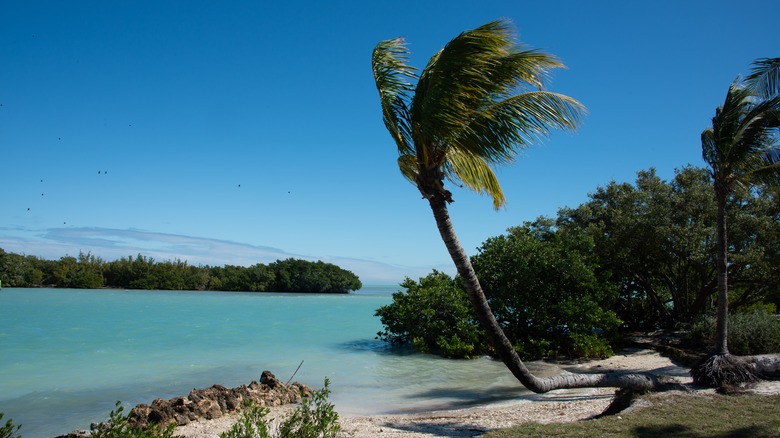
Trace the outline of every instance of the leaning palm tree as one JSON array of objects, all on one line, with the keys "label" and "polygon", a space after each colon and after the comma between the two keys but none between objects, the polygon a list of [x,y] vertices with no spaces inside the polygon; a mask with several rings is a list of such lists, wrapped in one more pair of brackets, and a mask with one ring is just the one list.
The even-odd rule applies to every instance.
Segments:
[{"label": "leaning palm tree", "polygon": [[600,386],[646,389],[656,387],[659,383],[654,377],[645,375],[570,374],[544,378],[535,377],[525,366],[493,315],[468,256],[459,242],[448,212],[448,204],[454,201],[452,194],[445,185],[447,181],[491,197],[495,208],[505,205],[505,198],[493,167],[511,163],[519,152],[547,136],[555,129],[574,130],[579,124],[586,108],[569,96],[542,90],[549,70],[564,67],[556,58],[540,51],[527,49],[514,43],[511,26],[506,22],[498,20],[460,34],[434,55],[419,75],[407,62],[409,53],[402,38],[381,41],[373,51],[372,67],[380,98],[384,122],[398,149],[398,164],[402,175],[412,182],[430,205],[441,236],[461,278],[469,298],[495,352],[518,380],[533,392],[546,392],[554,389]]},{"label": "leaning palm tree", "polygon": [[728,343],[728,246],[726,216],[727,202],[732,190],[737,186],[745,187],[753,184],[777,186],[780,182],[780,96],[777,92],[777,59],[758,61],[755,65],[754,72],[746,82],[738,78],[730,86],[723,105],[717,108],[710,127],[701,134],[703,158],[711,169],[717,206],[716,229],[717,301],[718,305],[715,343],[713,353],[691,370],[695,383],[711,386],[740,383],[755,380],[755,365],[729,354]]}]

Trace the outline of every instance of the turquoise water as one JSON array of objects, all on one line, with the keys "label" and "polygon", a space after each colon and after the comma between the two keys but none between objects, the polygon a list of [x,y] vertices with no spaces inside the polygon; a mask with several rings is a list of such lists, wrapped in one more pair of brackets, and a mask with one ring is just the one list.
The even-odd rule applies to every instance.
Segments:
[{"label": "turquoise water", "polygon": [[0,294],[0,411],[23,427],[20,432],[26,437],[52,437],[105,419],[118,399],[126,406],[187,394],[191,389],[219,384],[230,387],[258,379],[262,370],[271,370],[281,381],[288,381],[302,360],[304,364],[293,379],[319,389],[328,376],[333,392],[330,398],[340,412],[365,414],[403,412],[425,409],[462,406],[513,398],[526,394],[501,364],[486,358],[470,361],[452,361],[393,349],[373,337],[382,328],[373,311],[390,301],[395,288],[372,287],[349,295],[315,295],[103,290],[32,289],[1,289]]}]

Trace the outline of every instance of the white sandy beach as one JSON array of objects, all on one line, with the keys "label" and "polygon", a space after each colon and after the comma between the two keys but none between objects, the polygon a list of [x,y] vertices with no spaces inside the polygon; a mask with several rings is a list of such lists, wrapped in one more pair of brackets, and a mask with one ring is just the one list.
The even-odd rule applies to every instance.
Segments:
[{"label": "white sandy beach", "polygon": [[[602,412],[610,402],[614,393],[612,388],[591,388],[571,390],[558,390],[539,395],[533,394],[514,401],[455,410],[447,410],[398,415],[361,416],[339,413],[343,437],[441,437],[478,436],[490,430],[507,427],[529,421],[542,423],[559,422],[569,422],[589,418]],[[566,372],[609,371],[641,371],[671,377],[683,383],[691,383],[687,368],[676,365],[669,359],[650,349],[628,349],[608,359],[575,365],[559,365]],[[177,428],[176,433],[189,438],[218,437],[221,432],[228,430],[236,420],[236,416],[230,416],[214,420],[196,422]],[[759,386],[758,391],[780,393],[780,382],[768,382]],[[270,415],[278,417],[289,411],[293,406],[275,408]]]}]

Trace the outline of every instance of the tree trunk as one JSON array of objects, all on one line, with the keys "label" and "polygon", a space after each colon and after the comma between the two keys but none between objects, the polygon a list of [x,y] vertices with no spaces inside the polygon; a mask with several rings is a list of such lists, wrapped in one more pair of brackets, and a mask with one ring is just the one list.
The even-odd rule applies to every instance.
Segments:
[{"label": "tree trunk", "polygon": [[643,374],[569,374],[540,378],[533,375],[524,364],[498,323],[488,303],[469,258],[458,240],[451,222],[445,199],[440,196],[426,196],[430,204],[439,232],[463,282],[465,289],[491,345],[502,361],[519,381],[528,389],[537,393],[542,393],[557,389],[565,389],[589,387],[614,387],[638,390],[658,389],[662,384],[655,376]]},{"label": "tree trunk", "polygon": [[715,339],[712,354],[695,364],[691,370],[694,383],[698,385],[718,387],[726,385],[738,385],[757,381],[762,378],[777,376],[778,363],[780,356],[775,355],[744,357],[733,356],[728,351],[728,254],[726,212],[726,205],[729,188],[727,183],[716,174],[714,178],[714,188],[717,204],[716,231],[717,299],[718,303]]},{"label": "tree trunk", "polygon": [[728,271],[727,260],[728,254],[726,220],[726,202],[728,193],[727,188],[723,182],[716,179],[715,186],[715,192],[717,205],[716,228],[716,251],[718,303],[716,332],[715,337],[714,354],[725,355],[729,354],[727,341],[728,335]]},{"label": "tree trunk", "polygon": [[767,354],[765,355],[743,356],[737,356],[743,361],[753,366],[756,374],[760,377],[765,379],[774,378],[780,378],[780,354]]}]

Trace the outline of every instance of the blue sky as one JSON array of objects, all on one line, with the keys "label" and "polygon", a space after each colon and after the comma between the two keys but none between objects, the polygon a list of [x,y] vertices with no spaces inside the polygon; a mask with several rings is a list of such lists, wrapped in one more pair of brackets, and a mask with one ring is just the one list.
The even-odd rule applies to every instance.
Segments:
[{"label": "blue sky", "polygon": [[488,238],[541,215],[554,216],[559,208],[584,203],[589,193],[611,181],[633,181],[637,171],[654,167],[664,179],[686,164],[702,166],[699,138],[736,75],[746,74],[755,58],[780,56],[780,43],[775,24],[780,1],[731,1],[584,2],[576,1],[433,1],[429,2],[315,1],[276,2],[142,1],[129,2],[4,0],[0,8],[0,249],[53,259],[88,251],[107,260],[141,253],[159,259],[181,258],[193,264],[255,264],[290,257],[325,260],[354,271],[366,284],[393,283],[437,269],[454,272],[426,202],[397,172],[395,148],[383,125],[370,67],[371,50],[381,40],[404,35],[413,53],[410,63],[423,68],[429,57],[460,32],[498,18],[512,19],[522,43],[559,56],[569,69],[556,71],[548,88],[575,97],[588,107],[589,115],[577,133],[558,133],[498,173],[509,205],[494,212],[490,199],[454,189],[453,222],[462,244],[471,255]]}]

